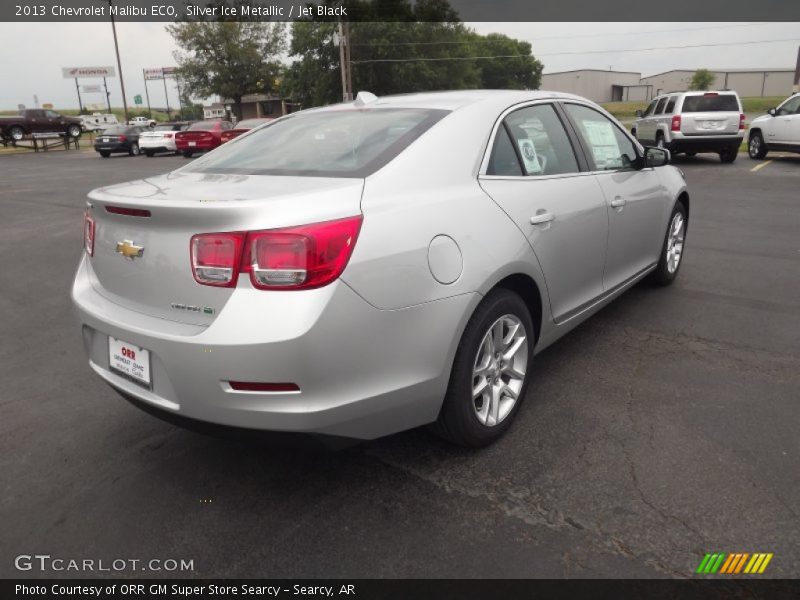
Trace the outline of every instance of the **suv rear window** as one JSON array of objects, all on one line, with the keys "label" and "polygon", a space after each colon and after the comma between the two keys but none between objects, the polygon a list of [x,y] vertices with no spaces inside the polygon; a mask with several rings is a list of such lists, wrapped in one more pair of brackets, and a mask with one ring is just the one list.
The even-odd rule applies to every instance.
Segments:
[{"label": "suv rear window", "polygon": [[225,145],[193,163],[187,170],[192,172],[300,176],[339,177],[365,177],[384,166],[449,112],[445,110],[401,108],[369,108],[299,113],[275,121],[243,138],[235,144]]},{"label": "suv rear window", "polygon": [[707,94],[700,96],[685,96],[683,103],[682,112],[688,113],[695,112],[739,112],[739,104],[736,96],[729,94]]}]

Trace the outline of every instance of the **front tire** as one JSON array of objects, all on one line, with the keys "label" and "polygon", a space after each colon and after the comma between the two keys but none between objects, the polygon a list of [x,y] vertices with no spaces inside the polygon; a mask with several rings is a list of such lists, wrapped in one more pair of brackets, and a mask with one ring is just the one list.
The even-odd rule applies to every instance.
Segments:
[{"label": "front tire", "polygon": [[751,134],[748,144],[748,153],[751,159],[758,160],[764,159],[767,155],[768,149],[765,143],[762,135],[760,131],[756,131]]},{"label": "front tire", "polygon": [[499,439],[509,428],[522,402],[529,382],[535,342],[535,331],[529,310],[520,296],[509,290],[498,288],[485,297],[469,320],[456,353],[448,389],[438,419],[432,427],[437,434],[458,445],[469,447],[483,447]]},{"label": "front tire", "polygon": [[650,277],[651,281],[657,285],[663,286],[670,285],[676,277],[682,261],[688,222],[686,209],[683,203],[679,200],[673,209],[666,232],[659,262],[656,269]]}]

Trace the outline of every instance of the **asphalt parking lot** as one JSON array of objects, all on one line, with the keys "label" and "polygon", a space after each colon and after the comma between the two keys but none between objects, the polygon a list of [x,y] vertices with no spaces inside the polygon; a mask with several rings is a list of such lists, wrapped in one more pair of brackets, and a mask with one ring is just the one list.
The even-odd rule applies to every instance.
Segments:
[{"label": "asphalt parking lot", "polygon": [[690,577],[706,552],[774,552],[767,575],[789,578],[800,570],[800,155],[757,164],[742,154],[734,165],[723,165],[714,157],[677,160],[690,183],[691,213],[685,261],[676,284],[666,290],[639,285],[539,356],[528,398],[508,436],[487,450],[469,451],[453,448],[420,429],[337,452],[272,448],[210,438],[173,427],[133,408],[89,371],[69,303],[69,288],[81,250],[82,211],[86,192],[92,187],[164,172],[186,162],[179,157],[101,159],[89,151],[1,156],[0,219],[0,382],[0,577],[43,575],[14,569],[14,556],[38,553],[67,558],[179,558],[194,560],[194,577]]}]

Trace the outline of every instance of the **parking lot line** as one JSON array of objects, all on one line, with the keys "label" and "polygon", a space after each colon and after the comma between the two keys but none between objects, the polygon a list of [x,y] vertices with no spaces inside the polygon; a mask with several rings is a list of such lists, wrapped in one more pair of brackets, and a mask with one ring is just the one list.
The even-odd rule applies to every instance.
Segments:
[{"label": "parking lot line", "polygon": [[768,160],[757,165],[751,169],[751,172],[756,172],[763,168],[772,163],[772,160]]}]

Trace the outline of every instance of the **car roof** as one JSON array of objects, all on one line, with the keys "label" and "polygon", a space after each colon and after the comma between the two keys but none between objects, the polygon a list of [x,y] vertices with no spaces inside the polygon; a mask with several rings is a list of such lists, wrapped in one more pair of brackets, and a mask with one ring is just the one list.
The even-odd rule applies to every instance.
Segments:
[{"label": "car roof", "polygon": [[[512,105],[521,102],[543,99],[572,99],[586,101],[586,99],[576,95],[566,93],[536,90],[460,90],[462,91],[427,92],[392,95],[380,97],[364,105],[370,107],[416,108],[447,110],[451,111],[471,105],[482,103],[495,103]],[[354,105],[348,102],[325,107],[316,110],[333,110],[350,108]]]}]

